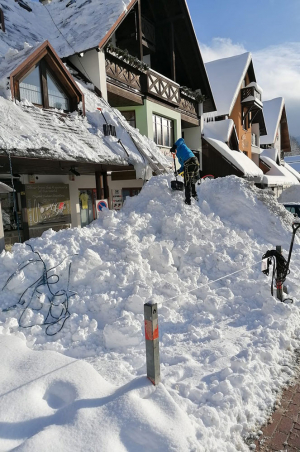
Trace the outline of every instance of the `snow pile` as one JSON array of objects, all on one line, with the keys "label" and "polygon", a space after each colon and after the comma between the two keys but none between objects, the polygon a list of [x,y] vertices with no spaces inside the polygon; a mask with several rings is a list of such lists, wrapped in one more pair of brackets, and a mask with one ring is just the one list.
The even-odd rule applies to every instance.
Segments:
[{"label": "snow pile", "polygon": [[[17,447],[22,451],[49,450],[55,443],[60,450],[95,450],[95,445],[100,450],[217,451],[248,451],[242,437],[248,436],[265,420],[281,386],[293,376],[294,349],[299,347],[299,266],[300,248],[296,243],[292,259],[291,273],[288,277],[289,288],[295,304],[280,303],[270,295],[270,280],[260,272],[261,255],[281,243],[286,253],[290,244],[292,215],[283,208],[270,193],[251,187],[249,183],[233,176],[204,182],[198,189],[199,202],[189,207],[184,205],[182,193],[169,190],[170,177],[160,176],[150,180],[137,197],[127,199],[121,212],[107,211],[87,228],[44,233],[43,237],[29,240],[33,249],[39,251],[47,269],[62,263],[47,275],[57,274],[60,279],[52,277],[51,292],[75,291],[76,295],[69,298],[70,317],[56,335],[47,337],[43,323],[49,309],[50,290],[43,284],[28,306],[34,284],[43,274],[43,266],[34,253],[24,244],[14,246],[12,254],[3,252],[0,261],[0,287],[4,284],[21,263],[29,263],[10,280],[0,295],[0,306],[11,310],[0,312],[0,344],[5,363],[1,377],[1,393],[0,448]],[[145,381],[145,350],[143,328],[143,304],[148,301],[158,301],[162,384],[155,388]],[[100,375],[85,363],[55,354],[48,350],[88,361]],[[19,344],[19,337],[33,350],[41,350],[40,354],[32,353]],[[54,333],[61,325],[55,324],[48,332]],[[67,272],[72,261],[69,284]],[[20,319],[24,327],[17,326]],[[21,298],[25,304],[17,304]]]}]

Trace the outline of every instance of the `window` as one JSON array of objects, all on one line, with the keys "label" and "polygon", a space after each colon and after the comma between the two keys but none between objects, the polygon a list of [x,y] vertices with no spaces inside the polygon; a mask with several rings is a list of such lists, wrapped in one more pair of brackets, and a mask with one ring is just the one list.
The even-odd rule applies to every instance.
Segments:
[{"label": "window", "polygon": [[68,97],[48,69],[45,62],[41,61],[34,68],[21,79],[19,84],[20,100],[28,100],[34,104],[48,108],[55,108],[66,111],[70,111],[70,103]]},{"label": "window", "polygon": [[174,134],[173,129],[173,121],[169,119],[157,115],[153,115],[153,139],[156,144],[161,146],[170,147],[173,145],[174,137],[173,139]]},{"label": "window", "polygon": [[51,108],[55,108],[64,110],[69,111],[69,102],[68,98],[60,87],[55,80],[48,70],[46,71],[47,79],[48,90],[49,106]]},{"label": "window", "polygon": [[123,191],[122,192],[123,202],[125,201],[127,197],[131,197],[135,196],[139,194],[141,190],[141,188],[125,188],[121,190]]},{"label": "window", "polygon": [[20,92],[20,101],[27,100],[33,103],[38,105],[42,105],[42,97],[41,84],[39,67],[38,65],[32,69],[30,73],[25,76],[20,82],[19,86]]},{"label": "window", "polygon": [[134,110],[132,111],[123,111],[121,112],[123,116],[124,116],[126,120],[132,127],[136,128],[136,121],[135,112]]},{"label": "window", "polygon": [[258,148],[258,141],[259,143],[258,136],[254,133],[252,133],[251,136],[251,141],[253,146],[257,146]]}]

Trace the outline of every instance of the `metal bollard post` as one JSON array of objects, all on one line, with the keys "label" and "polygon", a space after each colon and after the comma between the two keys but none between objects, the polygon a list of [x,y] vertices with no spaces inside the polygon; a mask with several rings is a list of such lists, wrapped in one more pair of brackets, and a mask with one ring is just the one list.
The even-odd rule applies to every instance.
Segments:
[{"label": "metal bollard post", "polygon": [[157,304],[146,303],[144,306],[144,312],[145,334],[146,350],[146,354],[147,376],[151,382],[155,385],[159,384],[160,380],[160,371],[159,348],[158,318]]},{"label": "metal bollard post", "polygon": [[[277,298],[281,301],[283,301],[283,284],[281,283],[282,277],[281,273],[280,273],[277,268],[276,280]],[[276,246],[276,251],[282,254],[282,247],[280,246]]]}]

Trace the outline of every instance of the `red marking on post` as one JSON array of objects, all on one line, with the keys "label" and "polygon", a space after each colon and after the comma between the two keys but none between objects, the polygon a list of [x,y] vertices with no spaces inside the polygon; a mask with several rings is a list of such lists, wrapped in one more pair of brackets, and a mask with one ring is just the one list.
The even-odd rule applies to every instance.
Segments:
[{"label": "red marking on post", "polygon": [[282,289],[282,283],[281,282],[277,282],[276,287],[278,289]]},{"label": "red marking on post", "polygon": [[158,338],[159,337],[158,326],[156,328],[153,333],[152,328],[152,322],[148,320],[145,320],[145,334],[146,340],[153,340]]}]

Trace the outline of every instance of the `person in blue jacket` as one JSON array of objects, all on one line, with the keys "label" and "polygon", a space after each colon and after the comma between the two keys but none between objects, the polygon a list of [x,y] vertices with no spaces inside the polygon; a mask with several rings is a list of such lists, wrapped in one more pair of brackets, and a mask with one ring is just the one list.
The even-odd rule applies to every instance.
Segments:
[{"label": "person in blue jacket", "polygon": [[184,172],[185,198],[185,203],[191,206],[191,196],[197,200],[198,199],[195,187],[195,183],[199,178],[199,164],[198,160],[191,150],[186,145],[183,138],[179,138],[175,143],[169,151],[176,155],[179,162],[181,166],[179,170],[175,172],[175,176],[183,172]]}]

